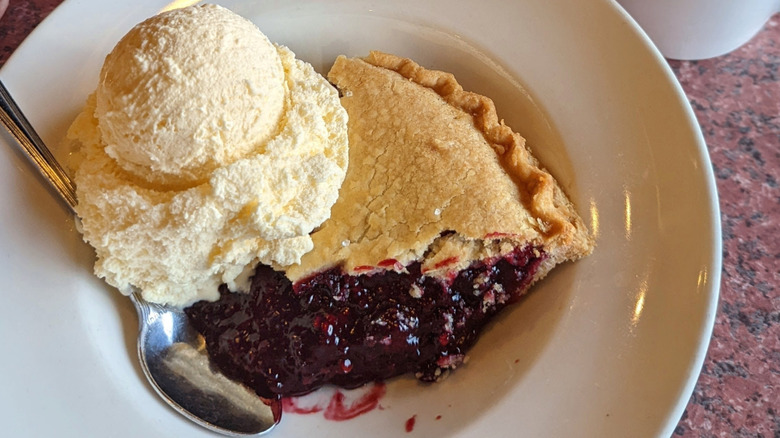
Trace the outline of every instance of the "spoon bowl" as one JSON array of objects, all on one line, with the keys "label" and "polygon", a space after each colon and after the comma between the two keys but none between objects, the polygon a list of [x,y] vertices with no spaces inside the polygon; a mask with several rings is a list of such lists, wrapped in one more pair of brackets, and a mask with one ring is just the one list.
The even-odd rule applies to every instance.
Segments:
[{"label": "spoon bowl", "polygon": [[225,377],[210,365],[204,338],[190,326],[186,314],[179,308],[146,302],[137,291],[130,296],[138,312],[139,322],[138,354],[143,372],[157,393],[168,403],[188,418],[204,427],[226,435],[254,435],[270,429],[277,423],[281,415],[280,404],[276,401],[262,399],[249,389]]},{"label": "spoon bowl", "polygon": [[[143,372],[154,389],[166,403],[188,419],[210,430],[229,436],[260,435],[269,432],[281,419],[281,400],[268,400],[260,397],[248,388],[225,377],[209,362],[204,339],[190,324],[183,310],[176,307],[147,302],[137,290],[129,296],[137,311],[139,320],[138,355]],[[17,141],[24,152],[55,191],[68,209],[75,214],[76,201],[75,184],[59,164],[18,107],[0,80],[0,121]]]}]

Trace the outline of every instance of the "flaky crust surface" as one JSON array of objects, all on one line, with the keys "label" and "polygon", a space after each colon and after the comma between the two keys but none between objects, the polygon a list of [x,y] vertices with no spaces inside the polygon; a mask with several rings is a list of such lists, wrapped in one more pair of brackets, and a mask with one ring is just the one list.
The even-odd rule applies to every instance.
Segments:
[{"label": "flaky crust surface", "polygon": [[398,269],[412,261],[423,259],[424,268],[462,269],[472,260],[504,253],[516,246],[532,245],[543,248],[548,255],[549,268],[560,262],[579,258],[593,250],[593,240],[578,214],[553,177],[542,168],[526,148],[524,138],[500,121],[490,98],[463,90],[451,74],[423,68],[411,60],[379,52],[372,52],[366,59],[338,57],[327,78],[343,92],[342,103],[349,115],[349,170],[330,218],[312,236],[315,248],[303,257],[300,264],[288,267],[287,276],[294,280],[340,263],[348,273],[359,273],[377,268]]}]

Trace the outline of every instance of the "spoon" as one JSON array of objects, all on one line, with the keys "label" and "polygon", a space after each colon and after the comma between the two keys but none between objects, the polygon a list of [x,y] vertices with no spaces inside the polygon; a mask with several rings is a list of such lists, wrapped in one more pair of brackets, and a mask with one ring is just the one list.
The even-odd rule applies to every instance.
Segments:
[{"label": "spoon", "polygon": [[[281,401],[263,399],[244,386],[226,378],[210,364],[203,337],[191,326],[183,310],[175,307],[148,302],[137,291],[129,295],[139,316],[138,355],[143,372],[154,389],[171,407],[192,421],[208,429],[229,436],[256,435],[270,431],[281,420]],[[74,183],[53,156],[11,97],[4,84],[0,80],[0,121],[22,147],[24,151],[73,214],[77,203]]]}]

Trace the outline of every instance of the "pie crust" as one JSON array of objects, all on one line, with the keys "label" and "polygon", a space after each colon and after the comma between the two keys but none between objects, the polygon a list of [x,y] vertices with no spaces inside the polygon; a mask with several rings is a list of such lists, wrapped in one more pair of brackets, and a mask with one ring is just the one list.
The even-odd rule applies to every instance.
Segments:
[{"label": "pie crust", "polygon": [[422,259],[424,271],[443,276],[468,266],[472,261],[502,255],[517,247],[532,246],[543,249],[548,256],[536,275],[537,280],[559,263],[580,258],[593,250],[594,242],[582,220],[560,186],[527,149],[525,139],[503,123],[498,117],[492,99],[464,90],[450,73],[426,69],[409,59],[374,51],[365,59],[338,57],[327,78],[343,93],[341,101],[349,115],[349,170],[330,218],[312,236],[315,249],[303,256],[300,264],[288,267],[285,274],[293,281],[334,266],[341,266],[347,274],[365,273],[380,269],[401,269],[413,261]]}]

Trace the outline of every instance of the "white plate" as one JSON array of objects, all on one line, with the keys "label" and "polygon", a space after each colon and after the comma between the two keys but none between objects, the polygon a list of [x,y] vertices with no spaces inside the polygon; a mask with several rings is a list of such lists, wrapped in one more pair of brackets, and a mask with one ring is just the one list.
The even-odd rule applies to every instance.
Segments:
[{"label": "white plate", "polygon": [[[321,71],[340,53],[360,56],[375,48],[409,56],[430,67],[453,71],[466,88],[492,96],[509,124],[526,135],[538,155],[563,184],[598,237],[598,247],[591,257],[558,269],[525,300],[502,316],[472,351],[472,361],[442,384],[426,388],[405,377],[390,384],[381,408],[347,422],[330,422],[318,415],[288,415],[272,436],[404,436],[406,419],[417,415],[413,436],[669,436],[690,395],[702,363],[714,319],[721,266],[719,214],[710,163],[698,128],[685,98],[663,60],[633,22],[612,1],[482,0],[477,7],[469,1],[233,1],[222,3],[256,22],[272,40],[286,44]],[[135,360],[136,317],[128,301],[91,276],[92,252],[78,237],[72,221],[16,149],[3,144],[0,148],[0,242],[4,291],[0,317],[0,415],[5,436],[209,436],[162,405],[143,379]],[[2,70],[2,79],[48,143],[56,146],[94,84],[104,55],[132,25],[164,7],[165,1],[68,0],[38,27]]]}]

